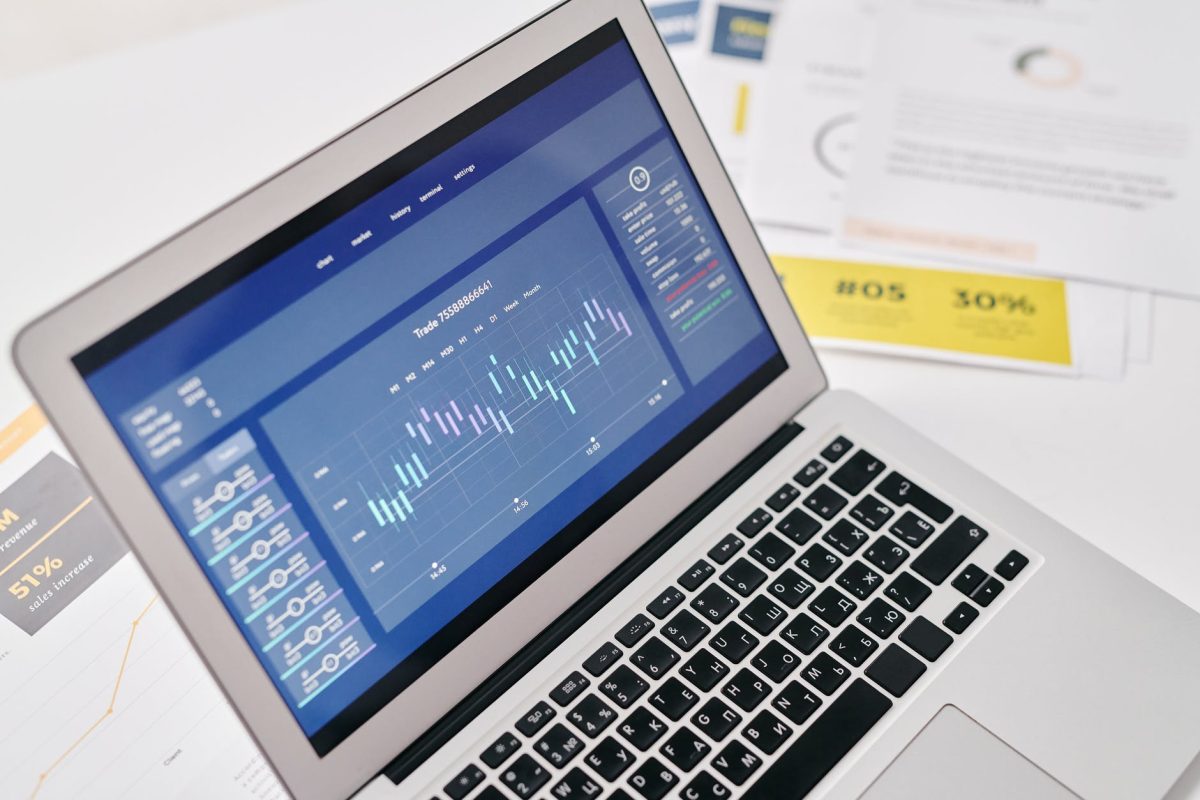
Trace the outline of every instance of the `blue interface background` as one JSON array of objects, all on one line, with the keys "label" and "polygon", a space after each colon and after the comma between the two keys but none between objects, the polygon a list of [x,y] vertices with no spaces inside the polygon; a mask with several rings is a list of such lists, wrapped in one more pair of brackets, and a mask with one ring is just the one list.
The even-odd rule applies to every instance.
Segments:
[{"label": "blue interface background", "polygon": [[[313,734],[778,351],[626,44],[609,48],[85,378],[306,733]],[[434,202],[419,204],[415,198],[440,182]],[[449,178],[473,164],[462,182]],[[643,166],[651,180],[632,179]]]}]

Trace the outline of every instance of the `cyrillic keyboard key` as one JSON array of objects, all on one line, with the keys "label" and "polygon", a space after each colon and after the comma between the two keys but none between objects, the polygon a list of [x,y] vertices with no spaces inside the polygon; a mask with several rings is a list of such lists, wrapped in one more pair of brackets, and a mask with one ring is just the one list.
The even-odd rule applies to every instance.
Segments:
[{"label": "cyrillic keyboard key", "polygon": [[708,641],[708,646],[719,655],[732,663],[739,663],[760,641],[738,623],[730,621]]},{"label": "cyrillic keyboard key", "polygon": [[773,699],[771,705],[795,724],[800,725],[807,721],[823,703],[818,695],[796,681],[792,681]]},{"label": "cyrillic keyboard key", "polygon": [[680,658],[678,654],[657,637],[652,637],[635,652],[630,656],[630,662],[645,674],[656,679],[662,677]]},{"label": "cyrillic keyboard key", "polygon": [[719,586],[715,584],[709,584],[693,599],[690,605],[708,622],[720,622],[739,605],[739,601]]},{"label": "cyrillic keyboard key", "polygon": [[768,586],[768,592],[790,608],[795,608],[810,594],[814,591],[815,585],[792,569],[787,569],[778,575]]},{"label": "cyrillic keyboard key", "polygon": [[851,509],[851,515],[873,531],[878,531],[895,513],[891,507],[872,494],[868,494]]},{"label": "cyrillic keyboard key", "polygon": [[809,603],[808,608],[821,620],[832,627],[837,627],[856,610],[857,606],[854,602],[833,587],[829,585]]},{"label": "cyrillic keyboard key", "polygon": [[712,747],[687,726],[682,726],[661,746],[660,751],[671,763],[682,771],[687,772],[694,768],[711,751]]},{"label": "cyrillic keyboard key", "polygon": [[583,749],[586,740],[560,723],[551,727],[547,732],[534,746],[534,750],[555,767],[562,768]]},{"label": "cyrillic keyboard key", "polygon": [[695,778],[686,785],[680,796],[689,800],[727,800],[731,795],[730,790],[707,772],[702,770]]},{"label": "cyrillic keyboard key", "polygon": [[953,512],[951,507],[910,481],[901,474],[893,471],[878,484],[876,491],[886,499],[899,506],[910,505],[937,522],[945,522]]},{"label": "cyrillic keyboard key", "polygon": [[911,568],[920,575],[936,585],[940,585],[988,536],[987,531],[963,516],[959,516],[913,560]]},{"label": "cyrillic keyboard key", "polygon": [[768,710],[763,709],[746,725],[741,734],[755,746],[768,755],[773,754],[793,732],[793,729]]},{"label": "cyrillic keyboard key", "polygon": [[905,615],[880,598],[874,598],[856,618],[865,628],[880,638],[887,638],[905,621]]},{"label": "cyrillic keyboard key", "polygon": [[770,572],[780,568],[795,555],[796,550],[773,533],[768,533],[750,547],[748,555]]},{"label": "cyrillic keyboard key", "polygon": [[753,512],[737,526],[738,531],[748,538],[752,538],[756,535],[771,521],[772,517],[770,513],[760,508]]},{"label": "cyrillic keyboard key", "polygon": [[643,694],[649,689],[649,684],[635,673],[628,665],[622,664],[606,678],[600,682],[599,690],[621,708],[628,708]]},{"label": "cyrillic keyboard key", "polygon": [[901,633],[898,639],[928,661],[936,661],[940,656],[953,642],[953,638],[946,632],[923,616],[917,616]]},{"label": "cyrillic keyboard key", "polygon": [[925,665],[898,645],[891,644],[866,668],[865,674],[895,697],[901,697],[926,671]]},{"label": "cyrillic keyboard key", "polygon": [[500,779],[513,793],[523,800],[530,798],[549,780],[550,775],[549,771],[528,754],[522,754],[501,772]]},{"label": "cyrillic keyboard key", "polygon": [[1011,550],[1005,557],[995,568],[995,572],[1001,577],[1007,580],[1011,581],[1028,565],[1029,561],[1027,557],[1015,550]]},{"label": "cyrillic keyboard key", "polygon": [[710,691],[731,669],[705,648],[701,648],[697,653],[688,660],[680,669],[679,675],[703,691]]},{"label": "cyrillic keyboard key", "polygon": [[883,579],[882,574],[872,569],[862,562],[854,561],[838,576],[837,583],[848,591],[854,596],[861,600],[867,599],[876,589],[882,585]]},{"label": "cyrillic keyboard key", "polygon": [[842,759],[891,708],[891,701],[865,681],[860,679],[854,681],[804,732],[781,753],[778,759],[748,790],[744,796],[745,800],[798,800],[806,796],[837,763]]},{"label": "cyrillic keyboard key", "polygon": [[704,733],[716,742],[723,740],[741,721],[744,717],[719,698],[713,696],[691,718],[692,723]]},{"label": "cyrillic keyboard key", "polygon": [[753,630],[762,635],[767,635],[786,620],[787,614],[784,609],[764,595],[757,595],[738,615],[739,619],[747,623]]},{"label": "cyrillic keyboard key", "polygon": [[815,512],[825,520],[830,520],[848,503],[847,499],[833,489],[826,485],[820,485],[804,500],[804,505]]},{"label": "cyrillic keyboard key", "polygon": [[867,533],[847,520],[843,519],[836,522],[822,538],[843,554],[848,556],[854,554],[870,537]]},{"label": "cyrillic keyboard key", "polygon": [[741,596],[746,597],[753,593],[767,578],[767,574],[748,560],[744,558],[740,558],[728,567],[720,576],[720,581],[733,589]]},{"label": "cyrillic keyboard key", "polygon": [[679,780],[677,776],[654,757],[650,757],[637,768],[628,778],[628,782],[640,795],[648,800],[659,800],[666,795]]},{"label": "cyrillic keyboard key", "polygon": [[895,571],[909,556],[909,551],[885,534],[880,536],[868,547],[863,556],[865,560],[889,574]]},{"label": "cyrillic keyboard key", "polygon": [[878,647],[878,643],[852,624],[846,627],[829,645],[829,650],[853,666],[860,666],[873,655]]},{"label": "cyrillic keyboard key", "polygon": [[830,476],[830,482],[852,495],[857,495],[864,489],[876,478],[884,472],[885,464],[865,450],[860,450]]},{"label": "cyrillic keyboard key", "polygon": [[884,592],[885,596],[906,611],[915,611],[931,593],[931,589],[922,583],[908,572],[902,572],[893,579]]},{"label": "cyrillic keyboard key", "polygon": [[618,729],[621,734],[625,738],[639,750],[645,751],[664,735],[668,725],[648,709],[640,706],[632,711],[626,719],[619,724]]},{"label": "cyrillic keyboard key", "polygon": [[740,740],[735,739],[728,744],[714,759],[712,763],[713,768],[728,780],[736,785],[741,785],[762,765],[762,760],[745,746]]},{"label": "cyrillic keyboard key", "polygon": [[610,736],[602,740],[583,760],[604,779],[612,781],[619,777],[636,759],[636,755],[627,749],[617,740]]},{"label": "cyrillic keyboard key", "polygon": [[842,563],[842,559],[832,553],[820,544],[814,543],[804,552],[796,562],[798,567],[817,581],[826,581]]},{"label": "cyrillic keyboard key", "polygon": [[832,658],[827,652],[821,652],[801,670],[801,677],[826,696],[832,695],[850,675],[850,671],[848,667]]},{"label": "cyrillic keyboard key", "polygon": [[573,800],[577,798],[586,798],[599,797],[603,788],[582,770],[576,767],[571,770],[565,777],[550,790],[551,797]]},{"label": "cyrillic keyboard key", "polygon": [[905,544],[915,548],[921,546],[935,530],[933,524],[923,519],[913,512],[906,512],[888,529],[894,534]]},{"label": "cyrillic keyboard key", "polygon": [[682,609],[668,622],[664,624],[661,634],[671,642],[685,652],[689,651],[697,644],[710,632],[710,628],[690,611],[686,609]]},{"label": "cyrillic keyboard key", "polygon": [[753,667],[776,683],[782,683],[800,664],[800,658],[792,651],[777,641],[770,641],[754,656],[750,663]]},{"label": "cyrillic keyboard key", "polygon": [[765,679],[747,669],[740,669],[722,688],[722,693],[736,705],[744,711],[751,711],[761,703],[771,692],[771,688]]},{"label": "cyrillic keyboard key", "polygon": [[590,738],[594,738],[602,732],[616,720],[617,712],[597,695],[589,693],[567,713],[567,719]]},{"label": "cyrillic keyboard key", "polygon": [[676,678],[672,676],[666,680],[650,698],[649,702],[652,707],[672,721],[677,721],[699,700],[698,695]]},{"label": "cyrillic keyboard key", "polygon": [[805,655],[811,654],[829,635],[829,630],[807,614],[801,613],[790,622],[782,631],[780,638],[785,642]]}]

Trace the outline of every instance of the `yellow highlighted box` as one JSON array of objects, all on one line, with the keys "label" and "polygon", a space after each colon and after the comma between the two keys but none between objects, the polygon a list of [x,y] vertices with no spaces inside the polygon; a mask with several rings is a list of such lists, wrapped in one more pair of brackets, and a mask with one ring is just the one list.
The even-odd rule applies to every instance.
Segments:
[{"label": "yellow highlighted box", "polygon": [[26,442],[46,426],[47,420],[39,406],[34,405],[30,407],[4,428],[0,432],[0,461],[4,461],[15,452]]},{"label": "yellow highlighted box", "polygon": [[772,259],[790,299],[809,335],[894,345],[918,347],[1068,366],[1072,364],[1065,282],[1055,280],[776,255]]}]

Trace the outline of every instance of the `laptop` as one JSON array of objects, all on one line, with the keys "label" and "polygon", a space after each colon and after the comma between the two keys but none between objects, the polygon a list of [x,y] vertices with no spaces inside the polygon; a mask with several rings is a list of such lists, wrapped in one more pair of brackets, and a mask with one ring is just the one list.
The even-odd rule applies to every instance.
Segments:
[{"label": "laptop", "polygon": [[[15,359],[182,626],[287,789],[300,800],[358,797],[481,800],[540,798],[1143,798],[1163,795],[1200,749],[1200,617],[860,396],[831,390],[645,9],[638,0],[567,0],[210,215],[30,325],[15,342]],[[1098,489],[1120,491],[1120,476],[1097,476]]]}]

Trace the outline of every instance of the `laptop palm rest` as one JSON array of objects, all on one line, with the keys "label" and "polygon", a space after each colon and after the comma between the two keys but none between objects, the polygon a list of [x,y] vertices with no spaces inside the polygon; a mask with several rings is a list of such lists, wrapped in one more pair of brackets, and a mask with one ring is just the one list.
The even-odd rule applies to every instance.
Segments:
[{"label": "laptop palm rest", "polygon": [[969,796],[976,800],[1079,800],[1076,795],[1027,758],[955,707],[947,705],[943,707],[867,790],[859,800],[923,800]]}]

